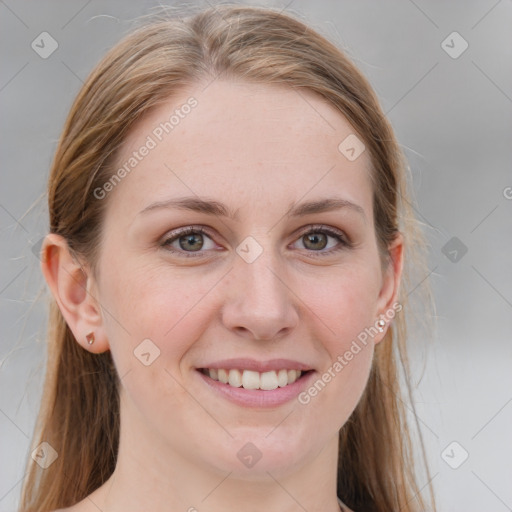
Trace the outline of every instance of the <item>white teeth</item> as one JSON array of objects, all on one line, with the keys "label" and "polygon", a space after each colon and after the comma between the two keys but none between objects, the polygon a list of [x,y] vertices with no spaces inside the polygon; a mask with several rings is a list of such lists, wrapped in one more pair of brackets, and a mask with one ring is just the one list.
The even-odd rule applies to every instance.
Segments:
[{"label": "white teeth", "polygon": [[283,369],[281,371],[280,369],[277,375],[278,386],[281,387],[283,387],[287,385],[288,383],[288,374],[287,370]]},{"label": "white teeth", "polygon": [[229,371],[229,380],[228,382],[230,386],[237,387],[241,387],[242,385],[242,374],[239,370],[235,369],[233,369]]},{"label": "white teeth", "polygon": [[278,371],[259,372],[248,370],[243,370],[233,369],[229,370],[221,369],[207,369],[203,372],[214,380],[216,380],[234,387],[242,387],[246,389],[254,390],[258,389],[265,390],[273,390],[279,387],[284,387],[295,382],[301,376],[302,372],[298,370],[290,370],[282,369]]},{"label": "white teeth", "polygon": [[277,375],[275,371],[271,371],[269,372],[265,372],[261,374],[260,381],[260,389],[265,390],[272,390],[277,388],[278,384]]},{"label": "white teeth", "polygon": [[242,386],[246,389],[259,389],[260,385],[260,376],[258,372],[253,371],[245,370],[242,376]]}]

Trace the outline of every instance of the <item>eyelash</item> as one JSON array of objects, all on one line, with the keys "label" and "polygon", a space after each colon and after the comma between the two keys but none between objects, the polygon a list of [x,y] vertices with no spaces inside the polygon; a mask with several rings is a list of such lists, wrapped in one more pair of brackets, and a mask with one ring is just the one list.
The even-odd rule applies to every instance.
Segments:
[{"label": "eyelash", "polygon": [[[326,251],[317,251],[305,249],[314,257],[322,257],[330,255],[344,249],[351,248],[352,244],[342,232],[330,227],[319,225],[313,225],[299,235],[297,240],[307,235],[321,233],[336,239],[340,244]],[[189,252],[170,248],[170,244],[175,241],[184,236],[192,234],[198,234],[205,235],[212,240],[212,237],[207,230],[200,226],[190,226],[185,228],[177,230],[167,237],[161,242],[161,246],[171,253],[182,255],[185,257],[201,257],[205,251],[193,251]]]}]

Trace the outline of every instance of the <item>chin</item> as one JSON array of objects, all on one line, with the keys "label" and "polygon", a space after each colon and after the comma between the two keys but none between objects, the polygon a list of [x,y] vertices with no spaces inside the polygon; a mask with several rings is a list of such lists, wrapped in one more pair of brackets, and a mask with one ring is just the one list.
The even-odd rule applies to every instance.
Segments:
[{"label": "chin", "polygon": [[270,472],[273,477],[285,476],[301,465],[313,447],[308,448],[302,440],[293,440],[283,435],[279,436],[274,432],[269,434],[273,429],[267,429],[260,435],[255,435],[254,431],[249,435],[241,436],[237,435],[228,445],[214,444],[222,449],[208,462],[222,474],[231,473],[230,478],[238,478],[242,480],[252,481],[257,480],[268,481]]}]

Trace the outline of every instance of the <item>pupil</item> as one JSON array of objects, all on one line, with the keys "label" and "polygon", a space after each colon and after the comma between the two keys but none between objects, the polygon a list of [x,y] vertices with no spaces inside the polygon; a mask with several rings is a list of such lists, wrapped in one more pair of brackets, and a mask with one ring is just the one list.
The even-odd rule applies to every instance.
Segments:
[{"label": "pupil", "polygon": [[312,248],[318,248],[323,249],[326,245],[327,243],[325,234],[311,234],[306,236],[308,243],[311,242],[314,244],[318,244],[319,240],[320,242],[321,247],[316,246]]},{"label": "pupil", "polygon": [[[194,234],[188,235],[184,237],[186,241],[184,245],[180,238],[180,246],[181,248],[186,250],[187,249],[197,250],[201,248],[203,244],[202,240],[199,241],[199,243],[195,243],[196,247],[194,247],[194,241],[195,237],[198,241],[199,239],[199,235]],[[185,244],[190,244],[190,246],[188,247],[184,247]]]}]

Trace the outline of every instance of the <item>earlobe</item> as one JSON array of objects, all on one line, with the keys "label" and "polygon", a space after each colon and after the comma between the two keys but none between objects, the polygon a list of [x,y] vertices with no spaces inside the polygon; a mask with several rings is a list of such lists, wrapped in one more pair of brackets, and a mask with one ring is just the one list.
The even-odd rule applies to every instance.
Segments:
[{"label": "earlobe", "polygon": [[399,233],[389,247],[389,260],[387,266],[384,271],[382,283],[377,304],[377,321],[379,334],[375,339],[376,343],[380,342],[385,336],[389,326],[392,322],[397,312],[401,311],[402,307],[398,302],[398,296],[403,268],[404,248],[403,234]]},{"label": "earlobe", "polygon": [[[100,353],[109,349],[108,341],[105,335],[103,320],[99,303],[91,292],[93,281],[90,271],[79,263],[71,252],[67,242],[62,236],[51,233],[45,238],[42,249],[41,268],[46,281],[54,297],[65,320],[79,344],[90,352]],[[93,343],[89,343],[92,338]]]}]

